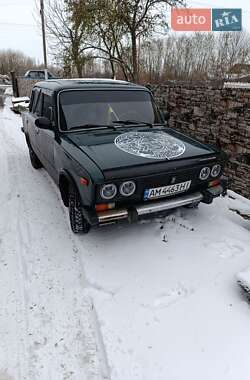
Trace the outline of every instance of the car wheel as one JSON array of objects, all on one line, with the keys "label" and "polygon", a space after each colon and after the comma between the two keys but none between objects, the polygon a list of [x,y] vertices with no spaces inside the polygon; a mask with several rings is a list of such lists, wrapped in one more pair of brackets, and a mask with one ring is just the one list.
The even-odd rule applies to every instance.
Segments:
[{"label": "car wheel", "polygon": [[71,228],[74,233],[88,233],[90,228],[90,225],[84,217],[82,211],[80,203],[80,198],[78,193],[76,189],[75,188],[71,188],[69,195],[69,215]]},{"label": "car wheel", "polygon": [[30,160],[32,165],[34,169],[39,169],[43,167],[41,166],[43,166],[41,162],[35,153],[31,146],[29,146],[29,150]]}]

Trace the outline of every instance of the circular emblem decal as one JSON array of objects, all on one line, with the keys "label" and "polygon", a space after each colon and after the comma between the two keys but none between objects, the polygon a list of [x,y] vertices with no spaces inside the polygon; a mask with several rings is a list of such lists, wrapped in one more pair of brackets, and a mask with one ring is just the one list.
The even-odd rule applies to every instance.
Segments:
[{"label": "circular emblem decal", "polygon": [[127,153],[146,158],[155,159],[171,159],[177,157],[181,155],[185,152],[185,146],[183,142],[178,139],[171,136],[165,133],[159,132],[129,132],[120,135],[116,137],[114,142],[117,148],[122,150]]}]

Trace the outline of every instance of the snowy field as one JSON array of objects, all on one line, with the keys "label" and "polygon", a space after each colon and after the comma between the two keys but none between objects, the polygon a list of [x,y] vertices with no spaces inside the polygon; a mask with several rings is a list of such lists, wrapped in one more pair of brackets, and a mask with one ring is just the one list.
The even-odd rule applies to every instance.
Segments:
[{"label": "snowy field", "polygon": [[183,209],[175,211],[168,218],[134,225],[110,226],[93,230],[86,236],[74,236],[70,231],[67,213],[61,202],[57,188],[44,170],[36,171],[31,167],[23,135],[20,130],[22,119],[5,107],[0,113],[0,198],[1,202],[0,221],[0,380],[240,380],[248,380],[250,376],[249,348],[250,342],[250,307],[236,283],[236,274],[250,265],[250,222],[228,209],[238,207],[245,209],[250,207],[250,202],[232,193],[224,199],[217,199],[212,206],[202,205],[197,210]]}]

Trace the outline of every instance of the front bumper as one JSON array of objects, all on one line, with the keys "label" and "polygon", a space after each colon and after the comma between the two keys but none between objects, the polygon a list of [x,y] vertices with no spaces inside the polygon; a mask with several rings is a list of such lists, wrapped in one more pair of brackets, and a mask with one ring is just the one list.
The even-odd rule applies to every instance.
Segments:
[{"label": "front bumper", "polygon": [[180,195],[174,198],[141,203],[133,205],[127,208],[121,208],[98,212],[90,212],[84,211],[84,215],[91,225],[100,225],[119,222],[119,221],[126,220],[129,222],[134,222],[141,218],[143,218],[154,215],[166,215],[169,210],[188,205],[195,205],[201,202],[208,204],[212,203],[214,198],[226,194],[227,186],[227,180],[222,180],[219,185],[207,189],[203,191],[198,191],[190,194]]}]

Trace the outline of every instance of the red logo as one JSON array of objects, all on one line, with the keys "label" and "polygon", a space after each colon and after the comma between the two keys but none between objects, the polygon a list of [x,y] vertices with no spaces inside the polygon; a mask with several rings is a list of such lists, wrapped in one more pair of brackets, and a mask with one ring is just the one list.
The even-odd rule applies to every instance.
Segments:
[{"label": "red logo", "polygon": [[204,9],[198,8],[200,9],[191,8],[193,9],[187,8],[171,8],[171,28],[176,31],[211,31],[211,22],[212,14],[211,9]]}]

